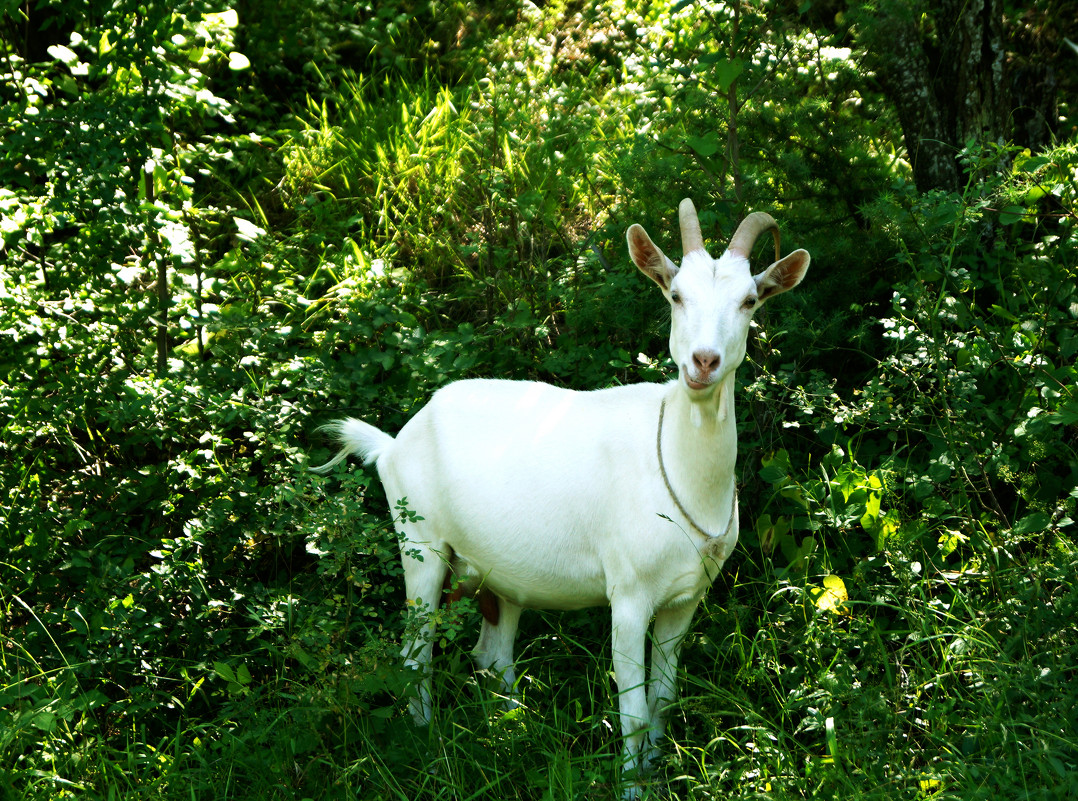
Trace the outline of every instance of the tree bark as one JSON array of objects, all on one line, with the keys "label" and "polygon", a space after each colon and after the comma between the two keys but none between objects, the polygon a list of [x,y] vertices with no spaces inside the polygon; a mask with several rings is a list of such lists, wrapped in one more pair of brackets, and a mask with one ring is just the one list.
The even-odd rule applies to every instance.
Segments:
[{"label": "tree bark", "polygon": [[921,192],[932,189],[957,190],[965,182],[964,170],[957,157],[970,141],[1004,142],[1009,138],[1002,5],[1002,0],[941,0],[929,4],[915,0],[894,0],[880,5],[879,16],[863,38],[870,67],[874,68],[883,91],[897,111],[916,185]]}]

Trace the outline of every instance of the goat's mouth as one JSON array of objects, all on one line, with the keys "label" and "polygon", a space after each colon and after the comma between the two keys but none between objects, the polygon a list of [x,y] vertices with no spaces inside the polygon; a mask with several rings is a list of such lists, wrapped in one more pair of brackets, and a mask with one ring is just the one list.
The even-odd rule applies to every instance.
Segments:
[{"label": "goat's mouth", "polygon": [[694,379],[688,369],[683,369],[682,376],[686,386],[691,390],[695,392],[702,392],[708,389],[714,385],[715,381],[714,375],[710,375],[701,381]]}]

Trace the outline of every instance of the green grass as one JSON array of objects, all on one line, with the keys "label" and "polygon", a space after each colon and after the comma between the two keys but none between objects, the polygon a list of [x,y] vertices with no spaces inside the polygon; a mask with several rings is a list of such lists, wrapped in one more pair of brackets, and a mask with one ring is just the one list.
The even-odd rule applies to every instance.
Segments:
[{"label": "green grass", "polygon": [[[196,92],[162,92],[144,127],[95,149],[94,165],[73,131],[98,131],[92,103],[104,72],[69,76],[78,92],[40,96],[56,126],[11,115],[12,188],[0,201],[4,245],[0,380],[3,553],[0,557],[0,800],[521,799],[617,799],[619,736],[606,610],[525,616],[517,648],[525,708],[509,713],[473,674],[467,653],[477,633],[475,612],[449,622],[435,662],[437,707],[431,727],[415,729],[401,702],[408,680],[399,663],[403,594],[388,510],[371,475],[356,467],[325,480],[306,473],[327,447],[313,433],[328,415],[358,414],[393,430],[446,381],[477,375],[539,379],[584,389],[665,377],[666,310],[623,256],[625,226],[640,221],[675,258],[677,200],[696,199],[713,253],[744,211],[768,207],[781,219],[786,244],[813,252],[813,269],[799,291],[759,317],[739,395],[742,543],[694,620],[664,756],[647,786],[650,798],[1053,800],[1078,796],[1078,555],[1072,527],[1077,495],[1074,183],[1078,146],[1072,140],[1030,159],[990,147],[966,154],[977,177],[963,194],[918,196],[907,184],[887,124],[850,112],[823,69],[797,69],[820,51],[815,40],[757,17],[742,19],[745,53],[760,44],[794,48],[783,64],[745,63],[739,166],[726,159],[728,107],[705,83],[724,64],[721,14],[701,26],[692,4],[619,16],[601,3],[591,19],[555,2],[448,64],[305,76],[320,92],[285,121],[240,102],[238,89],[179,49],[156,56],[155,71],[236,93],[236,136]],[[157,376],[156,304],[150,268],[165,241],[136,214],[139,187],[128,171],[167,121],[173,145],[154,180],[161,219],[174,223],[167,373]],[[875,115],[883,103],[850,60],[845,78]],[[834,191],[850,178],[870,196],[855,217]],[[100,33],[77,46],[88,61],[113,58]],[[31,182],[21,176],[23,142],[42,147]],[[844,174],[819,173],[813,150],[829,151]],[[165,42],[183,20],[168,9],[158,15]],[[426,33],[420,48],[401,40],[399,54],[427,52],[441,40]],[[1054,204],[1038,223],[1038,197]],[[734,167],[745,195],[732,198]]]},{"label": "green grass", "polygon": [[[776,579],[726,580],[702,607],[687,643],[682,697],[671,711],[670,741],[649,786],[650,797],[921,799],[1063,798],[1078,789],[1078,690],[1073,678],[1078,655],[1076,564],[1073,556],[1058,553],[973,577],[903,576],[897,554],[880,563],[874,581],[855,586],[839,612],[820,611],[802,589]],[[445,644],[436,658],[436,712],[429,730],[416,728],[387,689],[363,697],[345,675],[255,680],[230,693],[218,677],[209,679],[173,708],[129,711],[130,729],[109,731],[110,715],[78,711],[86,693],[61,675],[39,678],[46,691],[7,727],[2,746],[8,756],[21,746],[19,759],[5,761],[5,798],[172,799],[204,798],[601,799],[615,798],[619,745],[604,612],[529,615],[518,643],[524,708],[511,712],[473,676],[466,652],[474,631]],[[168,736],[152,735],[139,721],[160,732],[162,715],[172,721]],[[343,641],[336,656],[346,663],[352,649]]]}]

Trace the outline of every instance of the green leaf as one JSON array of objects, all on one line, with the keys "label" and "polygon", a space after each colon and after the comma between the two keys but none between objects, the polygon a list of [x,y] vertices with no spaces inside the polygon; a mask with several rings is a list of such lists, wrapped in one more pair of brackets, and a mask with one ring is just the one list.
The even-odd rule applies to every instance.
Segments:
[{"label": "green leaf", "polygon": [[1051,163],[1051,159],[1046,157],[1038,156],[1024,159],[1016,164],[1016,169],[1022,172],[1029,173],[1035,172],[1044,166]]},{"label": "green leaf", "polygon": [[1001,225],[1010,225],[1023,220],[1031,213],[1023,207],[1011,205],[1005,208],[1001,211],[999,220]]},{"label": "green leaf", "polygon": [[30,723],[39,730],[45,733],[50,733],[54,731],[56,727],[57,716],[53,713],[47,710],[42,710],[35,713]]},{"label": "green leaf", "polygon": [[709,158],[719,151],[720,147],[719,137],[717,132],[712,132],[698,137],[688,137],[686,141],[690,147],[699,155],[704,158]]},{"label": "green leaf", "polygon": [[1016,523],[1013,529],[1013,533],[1020,535],[1024,535],[1042,531],[1048,527],[1051,521],[1051,517],[1047,513],[1041,512],[1035,512],[1024,517]]},{"label": "green leaf", "polygon": [[990,308],[993,313],[996,314],[1013,323],[1018,323],[1019,321],[1015,315],[1003,307],[993,303]]},{"label": "green leaf", "polygon": [[737,79],[744,70],[744,61],[736,58],[734,59],[725,59],[714,64],[714,71],[715,77],[720,89],[725,93]]},{"label": "green leaf", "polygon": [[1022,199],[1023,203],[1031,205],[1035,204],[1042,198],[1048,194],[1048,190],[1041,186],[1033,186],[1023,195]]},{"label": "green leaf", "polygon": [[1072,425],[1078,422],[1078,400],[1071,400],[1061,405],[1057,411],[1049,413],[1047,417],[1048,421],[1051,425]]},{"label": "green leaf", "polygon": [[527,190],[520,195],[517,200],[518,207],[522,216],[529,221],[535,218],[542,209],[544,198],[543,194],[536,190]]},{"label": "green leaf", "polygon": [[780,465],[771,464],[762,468],[758,473],[761,479],[769,483],[774,484],[781,483],[787,476],[787,471]]},{"label": "green leaf", "polygon": [[812,536],[804,536],[799,545],[792,532],[789,536],[777,537],[782,553],[786,558],[791,569],[797,571],[803,571],[806,567],[806,561],[816,547],[816,539]]},{"label": "green leaf", "polygon": [[[288,650],[288,655],[294,658],[305,668],[310,669],[317,667],[317,661],[300,646],[295,644]],[[309,543],[308,551],[313,553]]]}]

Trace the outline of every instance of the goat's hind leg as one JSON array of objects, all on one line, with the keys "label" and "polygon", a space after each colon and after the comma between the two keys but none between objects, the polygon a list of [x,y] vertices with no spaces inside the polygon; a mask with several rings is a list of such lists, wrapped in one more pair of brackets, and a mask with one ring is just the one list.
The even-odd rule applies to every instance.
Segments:
[{"label": "goat's hind leg", "polygon": [[480,672],[494,673],[499,682],[509,710],[519,706],[519,695],[515,689],[514,643],[522,610],[520,606],[485,589],[480,589],[478,600],[483,619],[479,638],[472,653]]},{"label": "goat's hind leg", "polygon": [[432,711],[432,701],[430,668],[435,626],[431,613],[438,609],[443,585],[449,570],[449,564],[444,554],[440,553],[428,544],[419,544],[411,540],[401,531],[401,555],[404,571],[407,603],[418,617],[408,627],[413,633],[406,640],[402,653],[406,667],[418,670],[418,682],[414,693],[409,700],[409,710],[417,725],[426,725],[430,722]]}]

